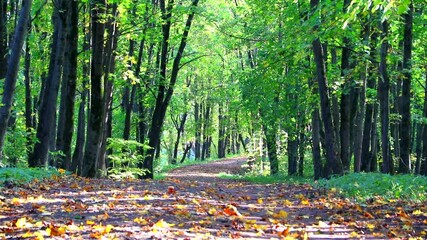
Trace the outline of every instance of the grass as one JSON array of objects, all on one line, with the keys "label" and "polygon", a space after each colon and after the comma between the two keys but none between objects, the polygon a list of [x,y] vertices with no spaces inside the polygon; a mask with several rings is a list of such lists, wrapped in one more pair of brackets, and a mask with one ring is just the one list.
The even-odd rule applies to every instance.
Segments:
[{"label": "grass", "polygon": [[380,196],[386,199],[403,199],[417,201],[427,201],[427,177],[412,175],[408,174],[404,175],[395,175],[393,176],[388,174],[374,173],[354,173],[343,176],[332,178],[328,180],[321,180],[314,184],[317,188],[335,189],[344,196],[354,198],[361,201]]},{"label": "grass", "polygon": [[53,176],[51,175],[58,175],[60,174],[57,169],[53,168],[23,168],[17,167],[19,168],[0,168],[0,183],[7,181],[9,181],[17,183],[26,183],[31,181],[35,179],[39,179],[49,178]]}]

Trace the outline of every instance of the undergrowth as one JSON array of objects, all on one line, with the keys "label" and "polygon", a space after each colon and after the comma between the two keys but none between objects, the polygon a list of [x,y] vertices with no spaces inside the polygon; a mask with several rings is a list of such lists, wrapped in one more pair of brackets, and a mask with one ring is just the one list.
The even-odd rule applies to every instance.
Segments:
[{"label": "undergrowth", "polygon": [[39,180],[52,177],[54,175],[60,175],[60,173],[57,169],[53,168],[0,168],[0,183],[7,181],[18,183],[26,183],[31,181],[35,179],[39,179]]},{"label": "undergrowth", "polygon": [[354,198],[358,200],[367,200],[379,196],[385,199],[402,199],[418,201],[427,201],[427,177],[406,174],[406,175],[393,175],[378,173],[353,173],[344,176],[332,178],[328,180],[322,179],[313,185],[318,188],[335,189],[344,196]]}]

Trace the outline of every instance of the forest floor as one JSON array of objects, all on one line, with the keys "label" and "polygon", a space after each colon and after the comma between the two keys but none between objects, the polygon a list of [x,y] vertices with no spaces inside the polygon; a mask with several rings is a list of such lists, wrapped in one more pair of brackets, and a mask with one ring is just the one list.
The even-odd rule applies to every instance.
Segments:
[{"label": "forest floor", "polygon": [[233,158],[206,164],[187,166],[171,171],[165,180],[141,180],[116,181],[105,179],[88,179],[65,175],[24,185],[3,187],[0,199],[0,239],[160,239],[347,239],[351,238],[372,239],[420,239],[424,238],[427,224],[427,204],[398,201],[385,201],[378,197],[362,204],[339,196],[335,191],[317,190],[308,185],[271,184],[263,185],[240,181],[223,179],[216,177],[220,172],[239,173],[245,170],[240,166],[247,161],[243,158]]}]

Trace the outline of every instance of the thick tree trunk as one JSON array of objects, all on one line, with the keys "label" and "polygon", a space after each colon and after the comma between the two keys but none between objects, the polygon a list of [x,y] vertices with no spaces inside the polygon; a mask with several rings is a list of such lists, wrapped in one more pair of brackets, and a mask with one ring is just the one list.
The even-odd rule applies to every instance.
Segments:
[{"label": "thick tree trunk", "polygon": [[383,162],[382,171],[384,173],[393,173],[393,161],[390,155],[389,132],[389,96],[389,90],[390,86],[389,79],[387,71],[387,60],[388,50],[389,46],[387,38],[388,34],[388,21],[384,20],[381,24],[382,28],[382,35],[383,41],[381,45],[380,56],[380,65],[379,69],[380,79],[378,91],[380,102],[381,129],[381,142],[382,158]]},{"label": "thick tree trunk", "polygon": [[64,64],[62,84],[61,95],[61,99],[58,126],[58,131],[56,149],[64,154],[65,158],[62,158],[62,167],[68,170],[72,170],[71,165],[72,160],[71,151],[72,138],[74,130],[74,104],[76,91],[77,73],[78,40],[78,5],[77,1],[69,1],[69,14],[70,20],[66,35],[67,43],[64,58]]},{"label": "thick tree trunk", "polygon": [[23,1],[21,10],[19,16],[19,21],[15,30],[14,37],[10,50],[10,56],[8,60],[6,77],[4,82],[2,104],[0,110],[0,162],[2,159],[2,152],[9,120],[17,78],[19,68],[19,64],[23,45],[28,31],[27,26],[29,21],[32,2],[32,0],[26,0],[28,1]]},{"label": "thick tree trunk", "polygon": [[402,87],[401,108],[402,122],[401,120],[400,144],[401,152],[399,164],[399,173],[410,173],[411,171],[410,149],[411,143],[411,111],[410,107],[412,72],[412,39],[413,11],[413,4],[411,0],[408,12],[404,14],[404,37],[403,41],[404,46],[403,51],[403,75],[404,77]]},{"label": "thick tree trunk", "polygon": [[48,162],[49,150],[52,146],[52,140],[55,136],[54,134],[56,122],[57,99],[62,73],[62,69],[66,42],[65,29],[67,25],[68,19],[67,15],[70,10],[66,0],[62,0],[57,2],[59,9],[55,8],[53,19],[54,25],[54,31],[52,47],[50,58],[48,77],[47,77],[39,112],[39,121],[37,127],[36,137],[38,140],[35,145],[31,156],[30,157],[30,166],[35,167],[47,166]]},{"label": "thick tree trunk", "polygon": [[87,130],[87,139],[84,158],[83,176],[90,177],[95,177],[98,171],[97,167],[98,165],[97,161],[99,156],[99,150],[101,147],[102,142],[103,120],[103,110],[104,108],[102,90],[102,83],[104,71],[104,36],[105,24],[102,20],[106,12],[106,0],[93,0],[90,5],[91,11],[92,54],[91,64],[90,99],[90,109]]},{"label": "thick tree trunk", "polygon": [[[340,156],[343,166],[345,172],[349,172],[351,154],[350,150],[351,138],[350,140],[351,117],[351,108],[352,108],[350,92],[351,92],[353,87],[352,80],[349,76],[350,76],[350,60],[351,56],[350,47],[350,40],[348,37],[344,37],[343,41],[344,43],[344,48],[342,49],[341,68],[341,77],[345,79],[341,96],[340,109]],[[344,4],[343,11],[347,12],[348,5],[350,4],[350,0],[344,0]]]},{"label": "thick tree trunk", "polygon": [[298,144],[297,140],[295,136],[288,136],[288,150],[287,148],[288,156],[288,175],[297,175],[298,161]]},{"label": "thick tree trunk", "polygon": [[276,130],[274,126],[267,126],[263,125],[264,130],[266,139],[267,151],[268,156],[270,164],[270,175],[278,174],[279,170],[279,164],[277,156],[277,147],[276,138],[277,128]]}]

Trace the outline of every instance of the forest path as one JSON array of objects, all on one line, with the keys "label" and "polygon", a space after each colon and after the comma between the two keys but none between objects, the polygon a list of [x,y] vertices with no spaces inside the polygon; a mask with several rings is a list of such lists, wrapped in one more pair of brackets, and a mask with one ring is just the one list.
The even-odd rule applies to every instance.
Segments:
[{"label": "forest path", "polygon": [[243,166],[247,160],[245,157],[236,157],[207,163],[190,165],[175,169],[167,173],[167,179],[171,180],[176,179],[182,181],[186,181],[204,183],[210,184],[215,183],[227,183],[234,182],[233,180],[223,179],[218,177],[218,174],[223,173],[238,174],[246,172]]},{"label": "forest path", "polygon": [[358,204],[348,199],[342,198],[333,191],[320,191],[307,184],[254,184],[249,182],[225,179],[221,179],[216,175],[221,172],[236,173],[243,171],[244,158],[233,158],[210,163],[187,166],[171,171],[165,180],[130,180],[117,181],[109,179],[90,179],[64,174],[52,178],[0,189],[2,193],[0,200],[0,239],[93,239],[283,239],[338,239],[361,238],[365,239],[406,238],[413,236],[425,236],[427,217],[415,211],[427,213],[426,204],[417,204],[405,202],[386,202],[378,198],[364,204]]}]

